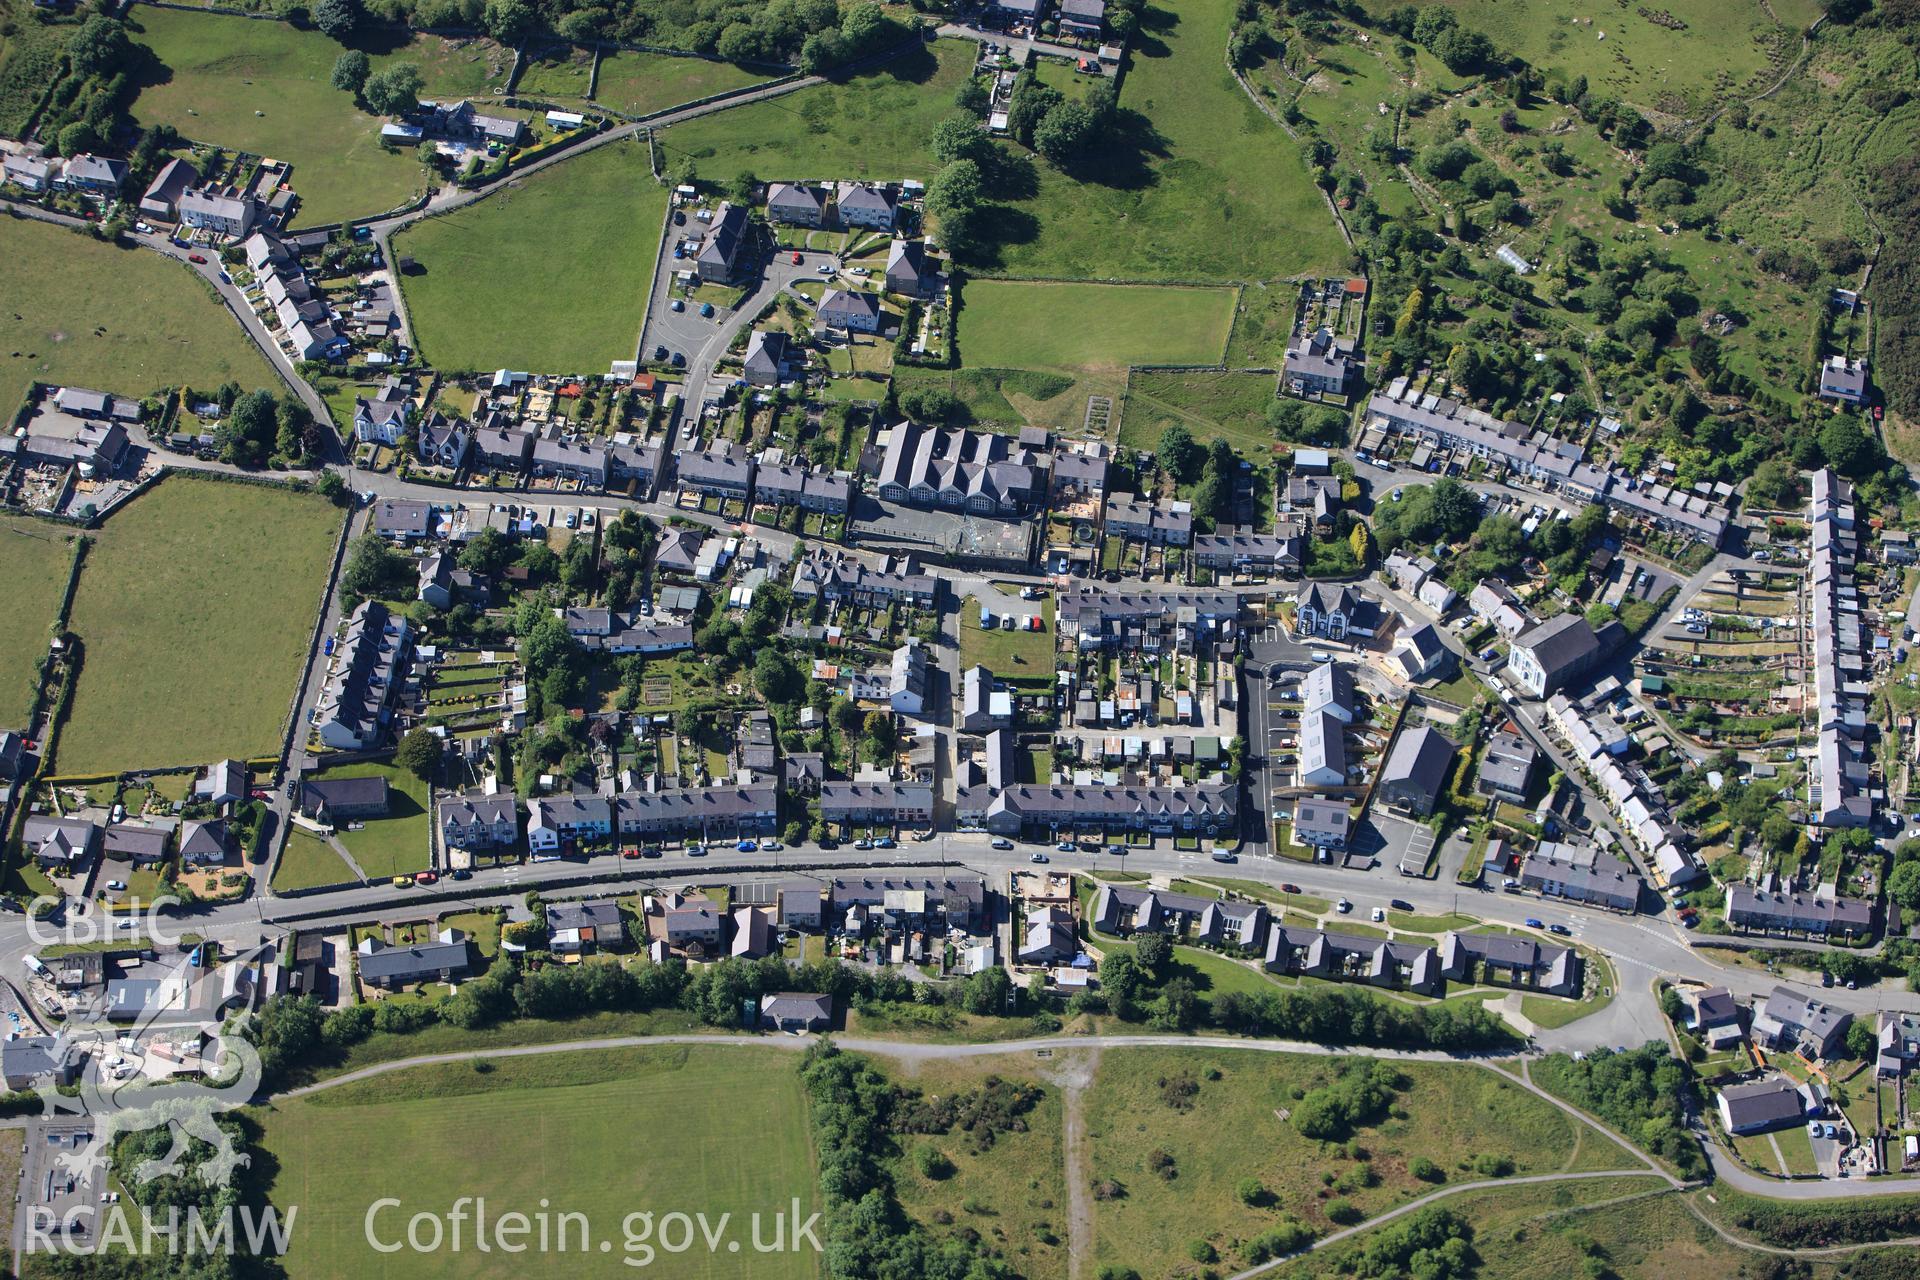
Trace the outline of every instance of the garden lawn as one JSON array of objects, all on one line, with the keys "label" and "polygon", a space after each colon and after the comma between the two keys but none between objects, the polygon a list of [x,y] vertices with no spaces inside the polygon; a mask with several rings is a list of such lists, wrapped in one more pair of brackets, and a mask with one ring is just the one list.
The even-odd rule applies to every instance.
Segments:
[{"label": "garden lawn", "polygon": [[323,771],[321,776],[331,778],[384,777],[389,782],[390,816],[365,820],[363,829],[355,831],[341,825],[334,833],[371,880],[377,881],[422,870],[429,864],[429,826],[426,783],[405,769],[374,763],[357,763]]},{"label": "garden lawn", "polygon": [[231,378],[248,389],[282,385],[233,319],[188,268],[149,252],[119,248],[61,228],[22,219],[0,220],[0,317],[0,412],[10,421],[33,381],[144,396],[166,386],[189,384],[210,389]]},{"label": "garden lawn", "polygon": [[623,140],[570,159],[511,188],[443,216],[426,219],[396,237],[394,251],[414,257],[418,268],[401,281],[421,350],[442,371],[479,371],[508,367],[546,373],[601,373],[613,361],[635,357],[659,248],[668,193],[651,177],[645,145]]},{"label": "garden lawn", "polygon": [[[338,1276],[516,1278],[530,1274],[525,1255],[495,1251],[375,1254],[363,1226],[374,1201],[393,1196],[407,1207],[375,1216],[375,1237],[404,1236],[408,1214],[428,1206],[442,1214],[462,1196],[485,1197],[489,1213],[563,1211],[586,1214],[594,1243],[584,1252],[573,1242],[565,1273],[585,1280],[635,1274],[623,1246],[623,1218],[633,1211],[705,1213],[710,1224],[730,1212],[727,1231],[741,1251],[658,1252],[646,1272],[674,1278],[748,1276],[776,1280],[819,1275],[821,1260],[812,1250],[761,1254],[751,1251],[750,1214],[762,1214],[763,1240],[772,1234],[770,1216],[798,1198],[803,1221],[817,1202],[806,1105],[797,1078],[798,1055],[767,1048],[655,1048],[494,1059],[485,1074],[464,1063],[410,1069],[255,1111],[271,1168],[270,1201],[300,1208],[284,1265],[292,1280]],[[715,1139],[749,1115],[753,1120],[751,1148]],[[510,1153],[496,1139],[513,1135]]]},{"label": "garden lawn", "polygon": [[277,892],[293,889],[311,888],[355,882],[357,878],[342,858],[321,838],[297,827],[290,831],[283,851],[272,875],[272,888]]},{"label": "garden lawn", "polygon": [[1120,426],[1119,441],[1124,448],[1152,451],[1167,426],[1178,424],[1185,427],[1202,447],[1216,438],[1226,439],[1240,455],[1251,458],[1273,451],[1277,436],[1267,422],[1266,414],[1277,398],[1277,376],[1271,373],[1229,372],[1135,373],[1129,380],[1124,417]]},{"label": "garden lawn", "polygon": [[[1445,1184],[1417,1180],[1407,1170],[1414,1157],[1430,1159],[1448,1182],[1485,1176],[1461,1168],[1479,1154],[1509,1158],[1517,1175],[1558,1172],[1573,1165],[1591,1130],[1492,1071],[1465,1065],[1395,1063],[1408,1088],[1397,1094],[1391,1109],[1351,1131],[1370,1159],[1359,1162],[1302,1135],[1280,1115],[1297,1104],[1295,1093],[1328,1081],[1343,1060],[1364,1072],[1370,1060],[1172,1049],[1106,1051],[1086,1103],[1094,1179],[1119,1181],[1126,1195],[1095,1204],[1094,1261],[1137,1267],[1142,1274],[1166,1275],[1182,1264],[1190,1241],[1205,1237],[1232,1263],[1222,1273],[1247,1265],[1233,1245],[1289,1215],[1325,1233],[1322,1171],[1334,1175],[1334,1191],[1368,1217]],[[1198,1087],[1185,1111],[1168,1104],[1160,1082],[1189,1074]],[[1273,1201],[1255,1208],[1242,1202],[1235,1188],[1246,1177],[1257,1178]],[[1176,1175],[1169,1181],[1150,1169],[1148,1156],[1157,1150],[1172,1156]],[[1363,1185],[1368,1166],[1377,1185]]]},{"label": "garden lawn", "polygon": [[769,76],[728,63],[693,57],[682,57],[629,50],[603,54],[593,100],[614,110],[633,116],[644,116],[719,93],[766,81]]},{"label": "garden lawn", "polygon": [[380,143],[381,120],[356,108],[353,96],[332,88],[329,76],[343,47],[316,30],[300,30],[282,23],[146,6],[132,14],[135,40],[149,46],[170,73],[162,82],[143,87],[132,110],[140,125],[169,124],[192,141],[290,162],[291,182],[302,199],[294,222],[313,225],[384,212],[406,203],[425,187],[425,169],[413,149],[387,150]]},{"label": "garden lawn", "polygon": [[92,774],[272,754],[277,748],[340,528],[341,511],[321,498],[261,486],[215,482],[182,475],[168,479],[112,516],[100,529],[82,572],[70,625],[84,645],[84,664],[69,718],[58,736],[56,767],[63,774]]},{"label": "garden lawn", "polygon": [[24,730],[37,690],[39,660],[46,654],[50,630],[68,577],[73,555],[68,528],[53,523],[19,518],[0,518],[0,582],[5,583],[6,608],[0,608],[0,725]]},{"label": "garden lawn", "polygon": [[[930,179],[935,167],[926,146],[934,125],[954,111],[953,94],[971,70],[978,46],[965,40],[939,40],[925,50],[915,50],[847,81],[802,90],[775,100],[735,108],[671,127],[659,139],[667,167],[691,156],[702,181],[724,183],[746,171],[766,180],[829,176],[846,179]],[[601,93],[609,92],[611,83],[603,79]]]},{"label": "garden lawn", "polygon": [[1243,93],[1224,64],[1234,0],[1180,0],[1144,8],[1120,94],[1117,135],[1069,175],[1036,160],[1037,192],[987,219],[1000,244],[981,270],[1025,277],[1161,280],[1247,281],[1345,270],[1350,254],[1293,141]]}]

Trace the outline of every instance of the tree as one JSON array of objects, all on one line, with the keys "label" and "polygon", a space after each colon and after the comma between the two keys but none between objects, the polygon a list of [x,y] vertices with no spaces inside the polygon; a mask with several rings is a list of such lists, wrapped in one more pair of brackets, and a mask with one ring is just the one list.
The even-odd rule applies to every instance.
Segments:
[{"label": "tree", "polygon": [[1351,531],[1349,540],[1356,562],[1364,568],[1370,560],[1372,549],[1371,539],[1366,524],[1356,521]]},{"label": "tree", "polygon": [[754,679],[756,688],[770,704],[786,706],[797,702],[804,687],[804,681],[796,665],[778,648],[768,647],[761,649],[755,663]]},{"label": "tree", "polygon": [[342,572],[341,589],[345,595],[356,601],[388,595],[403,588],[413,575],[411,561],[370,531],[357,540]]},{"label": "tree", "polygon": [[311,15],[314,26],[327,36],[343,43],[351,37],[358,25],[361,15],[361,10],[357,0],[317,0],[312,9]]},{"label": "tree", "polygon": [[1849,1056],[1860,1059],[1872,1060],[1877,1054],[1878,1048],[1876,1030],[1862,1017],[1856,1017],[1851,1022],[1846,1033],[1845,1042]]},{"label": "tree", "polygon": [[1819,438],[1821,449],[1829,464],[1842,474],[1858,477],[1878,468],[1883,457],[1877,440],[1863,431],[1853,417],[1836,417],[1822,429]]},{"label": "tree", "polygon": [[278,437],[278,407],[272,392],[263,389],[238,396],[216,430],[215,435],[222,459],[235,465],[252,467],[264,464]]},{"label": "tree", "polygon": [[336,60],[331,77],[331,85],[337,90],[358,95],[370,76],[370,62],[366,52],[351,49],[343,52]]},{"label": "tree", "polygon": [[940,170],[929,183],[924,203],[927,212],[939,226],[943,240],[952,251],[959,252],[971,243],[972,222],[984,193],[984,180],[980,167],[973,159],[955,159]]},{"label": "tree", "polygon": [[1011,981],[1004,967],[996,965],[985,969],[967,979],[962,996],[962,1007],[969,1013],[982,1016],[1005,1014],[1011,989]]},{"label": "tree", "polygon": [[409,731],[399,742],[394,758],[395,764],[407,770],[423,781],[430,780],[441,754],[441,743],[439,738],[424,726]]},{"label": "tree", "polygon": [[1158,977],[1172,957],[1172,944],[1170,938],[1163,933],[1150,932],[1139,935],[1135,943],[1135,958],[1146,973]]},{"label": "tree", "polygon": [[68,41],[67,49],[72,70],[82,78],[105,77],[124,69],[133,47],[122,22],[104,16],[96,15],[89,18]]},{"label": "tree", "polygon": [[1074,164],[1094,142],[1099,131],[1098,123],[1090,108],[1080,102],[1064,101],[1050,109],[1034,130],[1033,144],[1035,149],[1057,168],[1065,169]]},{"label": "tree", "polygon": [[383,69],[371,75],[365,83],[362,93],[368,109],[374,115],[403,116],[416,111],[424,79],[418,68],[411,64],[401,63]]},{"label": "tree", "polygon": [[1763,460],[1755,467],[1747,486],[1747,497],[1751,504],[1765,508],[1782,509],[1797,505],[1799,498],[1799,486],[1797,474],[1787,459],[1779,456],[1772,456]]},{"label": "tree", "polygon": [[1909,861],[1896,866],[1888,875],[1887,887],[1889,898],[1910,910],[1920,910],[1920,862]]},{"label": "tree", "polygon": [[943,166],[962,160],[969,160],[979,165],[985,165],[991,157],[992,144],[975,120],[961,116],[950,116],[935,125],[930,143],[930,148],[937,163]]},{"label": "tree", "polygon": [[537,21],[537,13],[523,0],[486,0],[482,21],[489,35],[504,45],[515,45],[533,31]]},{"label": "tree", "polygon": [[1170,475],[1182,480],[1189,478],[1193,467],[1202,455],[1188,428],[1181,424],[1175,423],[1164,429],[1157,447],[1157,456],[1161,465]]}]

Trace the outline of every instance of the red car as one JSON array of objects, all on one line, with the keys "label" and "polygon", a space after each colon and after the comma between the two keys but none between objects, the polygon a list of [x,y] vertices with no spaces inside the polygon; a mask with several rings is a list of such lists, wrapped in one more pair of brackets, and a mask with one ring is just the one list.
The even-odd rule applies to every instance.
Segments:
[{"label": "red car", "polygon": [[437,873],[430,871],[424,871],[415,875],[414,880],[416,885],[430,885],[436,883],[438,878]]},{"label": "red car", "polygon": [[803,261],[802,253],[794,252],[791,256],[791,261],[793,265],[800,265]]},{"label": "red car", "polygon": [[641,854],[639,849],[635,847],[627,847],[621,850],[621,856],[623,859],[636,860],[640,858]]},{"label": "red car", "polygon": [[199,265],[205,265],[208,260],[204,255],[196,254],[190,254],[188,258],[189,262]]},{"label": "red car", "polygon": [[1279,886],[1282,892],[1293,894],[1297,894],[1301,892],[1300,887],[1294,884],[1284,883]]}]

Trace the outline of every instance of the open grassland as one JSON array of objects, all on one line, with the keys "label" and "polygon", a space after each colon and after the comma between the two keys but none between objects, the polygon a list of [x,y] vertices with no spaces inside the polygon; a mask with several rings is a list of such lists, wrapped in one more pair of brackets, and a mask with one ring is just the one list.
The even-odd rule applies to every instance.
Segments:
[{"label": "open grassland", "polygon": [[[1443,1185],[1486,1176],[1471,1169],[1476,1157],[1505,1159],[1515,1174],[1634,1167],[1638,1161],[1610,1141],[1493,1072],[1464,1065],[1396,1063],[1403,1086],[1388,1108],[1364,1118],[1333,1144],[1303,1137],[1288,1118],[1303,1094],[1334,1080],[1344,1060],[1264,1054],[1146,1049],[1105,1052],[1086,1103],[1094,1180],[1120,1183],[1125,1193],[1096,1203],[1094,1260],[1136,1267],[1144,1274],[1166,1274],[1187,1258],[1190,1242],[1205,1238],[1232,1261],[1235,1241],[1258,1234],[1284,1213],[1322,1232],[1330,1228],[1328,1206],[1340,1199],[1367,1217]],[[1251,1206],[1239,1193],[1239,1183],[1250,1176],[1264,1189]],[[1415,1159],[1430,1160],[1436,1169],[1423,1181],[1408,1170]],[[1157,1152],[1171,1158],[1172,1178],[1155,1168],[1164,1163]],[[1345,1060],[1355,1072],[1368,1070],[1367,1060]]]},{"label": "open grassland", "polygon": [[175,476],[116,513],[94,537],[73,607],[71,629],[84,641],[84,665],[70,715],[58,742],[57,769],[67,774],[90,774],[266,754],[276,748],[339,529],[341,511],[322,499],[269,488]]},{"label": "open grassland", "polygon": [[[903,1208],[940,1238],[972,1230],[987,1238],[1025,1280],[1065,1280],[1068,1265],[1066,1172],[1064,1163],[1062,1095],[1042,1079],[1045,1097],[1023,1117],[1025,1130],[997,1134],[988,1146],[961,1129],[942,1134],[901,1136],[904,1158],[895,1169],[896,1186]],[[1013,1079],[1032,1079],[1031,1056],[930,1062],[900,1082],[936,1098],[979,1087],[988,1074]],[[915,1157],[922,1148],[936,1149],[953,1163],[954,1173],[943,1178],[930,1178],[921,1173]]]},{"label": "open grassland", "polygon": [[[321,224],[390,210],[414,197],[424,186],[424,168],[412,150],[388,151],[378,138],[382,121],[356,108],[353,97],[333,88],[328,79],[342,47],[317,31],[232,16],[142,6],[131,16],[136,40],[149,46],[168,70],[162,82],[143,87],[132,111],[142,125],[166,123],[194,141],[286,161],[293,165],[292,183],[302,198],[295,223]],[[449,89],[465,79],[447,72]]]},{"label": "open grassland", "polygon": [[[660,136],[660,144],[669,167],[682,156],[692,156],[701,180],[723,183],[746,171],[764,180],[815,176],[880,179],[929,179],[935,167],[926,145],[934,125],[953,111],[953,93],[971,69],[977,46],[968,41],[943,40],[895,59],[878,69],[838,83],[803,90],[772,101],[740,107],[672,127]],[[602,94],[613,92],[603,70]]]},{"label": "open grassland", "polygon": [[1292,140],[1248,100],[1227,71],[1224,56],[1234,8],[1232,0],[1178,0],[1145,8],[1122,86],[1116,135],[1071,175],[1036,163],[1037,193],[1005,208],[995,222],[1000,249],[983,267],[1016,276],[1242,281],[1344,269],[1349,253]]},{"label": "open grassland", "polygon": [[483,97],[504,88],[514,59],[514,52],[485,37],[445,37],[419,31],[403,45],[373,44],[357,40],[355,45],[368,51],[372,67],[376,71],[394,63],[409,63],[420,69],[424,81],[422,96],[429,98]]},{"label": "open grassland", "polygon": [[965,286],[960,346],[967,365],[1112,372],[1149,361],[1162,364],[1212,364],[1221,361],[1232,324],[1235,300],[1231,289],[977,280]]},{"label": "open grassland", "polygon": [[[969,367],[949,372],[902,365],[894,369],[894,387],[900,395],[918,388],[937,387],[951,392],[962,404],[973,424],[1010,433],[1029,423],[1044,424],[1078,433],[1085,419],[1087,383],[1070,376],[1036,370]],[[1123,385],[1119,379],[1109,376],[1098,385],[1117,388]]]},{"label": "open grassland", "polygon": [[[441,1214],[461,1196],[484,1196],[491,1213],[538,1212],[542,1204],[588,1216],[594,1242],[585,1252],[573,1243],[566,1273],[583,1278],[628,1275],[621,1220],[631,1212],[731,1214],[727,1232],[741,1247],[656,1254],[646,1272],[671,1277],[813,1277],[821,1264],[813,1250],[763,1254],[752,1251],[749,1216],[759,1212],[767,1239],[772,1215],[798,1197],[803,1220],[813,1210],[815,1177],[796,1055],[768,1049],[660,1047],[493,1060],[484,1073],[465,1063],[412,1069],[300,1099],[284,1100],[256,1114],[273,1170],[269,1196],[276,1205],[301,1207],[285,1264],[293,1280],[333,1276],[438,1277],[518,1277],[528,1274],[525,1257],[502,1252],[374,1253],[363,1226],[374,1201],[394,1196],[407,1208],[375,1217],[376,1235],[404,1234],[409,1213],[431,1206]],[[728,1140],[745,1118],[752,1132]]]},{"label": "open grassland", "polygon": [[1267,411],[1275,404],[1277,380],[1275,374],[1239,372],[1190,372],[1186,373],[1136,373],[1130,379],[1119,441],[1123,447],[1151,451],[1168,425],[1182,425],[1203,445],[1216,438],[1225,438],[1241,456],[1252,458],[1275,449],[1277,436],[1267,421]]},{"label": "open grassland", "polygon": [[276,891],[349,883],[357,879],[344,860],[320,837],[295,827],[290,833],[272,876],[272,887]]},{"label": "open grassland", "polygon": [[651,175],[645,145],[623,140],[581,155],[467,207],[417,223],[395,239],[395,252],[414,257],[418,269],[401,280],[422,352],[442,370],[492,370],[503,366],[547,373],[601,373],[612,360],[634,358],[657,258],[668,193]]},{"label": "open grassland", "polygon": [[80,386],[137,396],[182,383],[211,388],[231,378],[249,388],[278,385],[278,380],[232,319],[185,266],[149,253],[120,248],[47,224],[8,218],[0,222],[0,412],[11,417],[33,381]]},{"label": "open grassland", "polygon": [[0,134],[20,137],[51,81],[55,78],[64,44],[75,32],[74,26],[43,23],[30,16],[34,8],[28,0],[8,0],[0,6],[0,83]]},{"label": "open grassland", "polygon": [[38,663],[48,650],[49,632],[66,583],[73,556],[70,530],[55,523],[8,517],[0,520],[0,583],[4,583],[5,607],[0,609],[0,728],[23,730],[35,696]]},{"label": "open grassland", "polygon": [[[1600,1274],[1631,1280],[1727,1280],[1759,1274],[1747,1265],[1756,1257],[1723,1241],[1693,1215],[1680,1194],[1666,1189],[1649,1177],[1624,1177],[1478,1191],[1442,1200],[1439,1205],[1472,1225],[1475,1280],[1516,1280]],[[1297,1280],[1349,1272],[1375,1233],[1366,1230],[1353,1239],[1268,1273],[1276,1280]],[[1819,1268],[1807,1274],[1829,1280],[1833,1272]]]},{"label": "open grassland", "polygon": [[[1798,29],[1774,20],[1763,0],[1664,0],[1660,5],[1582,5],[1563,0],[1445,0],[1463,26],[1483,32],[1501,49],[1514,53],[1541,71],[1561,70],[1568,77],[1583,75],[1590,84],[1644,109],[1690,115],[1743,89],[1754,94],[1771,82],[1776,61],[1783,66],[1799,48]],[[1363,7],[1377,18],[1397,7],[1397,0],[1363,0]],[[1663,14],[1684,24],[1679,30],[1653,20]],[[1799,22],[1790,11],[1778,11],[1786,22]]]}]

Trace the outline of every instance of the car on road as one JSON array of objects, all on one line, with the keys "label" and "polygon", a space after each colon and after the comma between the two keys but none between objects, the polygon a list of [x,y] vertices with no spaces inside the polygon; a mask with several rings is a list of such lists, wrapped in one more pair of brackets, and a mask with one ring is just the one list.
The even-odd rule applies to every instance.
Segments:
[{"label": "car on road", "polygon": [[1037,864],[1047,864],[1050,860],[1047,854],[1040,852],[1036,852],[1030,856],[1030,862]]},{"label": "car on road", "polygon": [[473,874],[471,870],[464,868],[458,868],[450,872],[451,879],[458,881],[464,881],[470,879]]},{"label": "car on road", "polygon": [[1572,931],[1569,926],[1562,923],[1557,922],[1548,926],[1548,931],[1557,935],[1564,936],[1571,936]]},{"label": "car on road", "polygon": [[335,650],[336,640],[334,636],[328,636],[325,641],[323,653],[327,656],[331,656]]},{"label": "car on road", "polygon": [[1524,922],[1526,926],[1530,928],[1539,929],[1544,927],[1543,922],[1537,918],[1528,917]]},{"label": "car on road", "polygon": [[998,850],[1009,850],[1013,848],[1012,841],[1002,838],[996,838],[991,843],[991,847]]},{"label": "car on road", "polygon": [[405,888],[412,887],[414,883],[414,877],[403,875],[393,877],[392,882],[393,887],[398,888]]},{"label": "car on road", "polygon": [[198,265],[205,265],[208,260],[204,255],[196,253],[188,255],[189,262]]},{"label": "car on road", "polygon": [[1056,851],[1065,852],[1073,852],[1076,847],[1071,841],[1062,841],[1055,845]]},{"label": "car on road", "polygon": [[1336,903],[1336,910],[1342,914],[1350,913],[1352,909],[1352,903],[1344,898],[1340,898]]},{"label": "car on road", "polygon": [[792,265],[801,265],[803,261],[803,255],[799,252],[793,252],[791,255],[791,261]]},{"label": "car on road", "polygon": [[822,850],[826,850],[830,851],[838,848],[838,842],[830,838],[822,838],[816,842],[818,848]]},{"label": "car on road", "polygon": [[784,849],[784,845],[779,840],[770,840],[762,843],[761,847],[763,851],[772,851],[776,852]]},{"label": "car on road", "polygon": [[653,846],[649,845],[642,848],[641,853],[644,858],[658,858],[662,856],[662,850],[657,846]]},{"label": "car on road", "polygon": [[817,268],[817,272],[823,276],[830,276],[834,273],[836,269],[833,264],[827,263],[823,263]]}]

